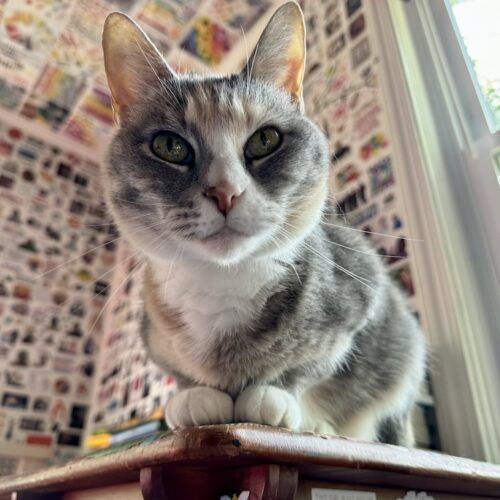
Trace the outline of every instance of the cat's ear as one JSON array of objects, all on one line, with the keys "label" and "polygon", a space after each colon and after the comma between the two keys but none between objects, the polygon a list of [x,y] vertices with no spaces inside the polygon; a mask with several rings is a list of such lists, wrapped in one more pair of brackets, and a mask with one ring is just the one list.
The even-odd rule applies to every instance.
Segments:
[{"label": "cat's ear", "polygon": [[137,101],[147,88],[161,85],[160,79],[176,77],[175,73],[168,65],[162,56],[141,28],[130,18],[124,14],[117,12],[112,12],[106,19],[104,26],[102,41],[104,56],[104,64],[108,82],[111,92],[115,121],[120,122],[126,121],[129,110]]},{"label": "cat's ear", "polygon": [[291,96],[293,101],[302,107],[302,85],[304,73],[306,52],[305,43],[305,28],[303,14],[298,4],[294,2],[288,2],[280,7],[274,14],[268,23],[259,40],[242,73],[247,74],[254,78],[260,79],[270,82],[287,91]]}]

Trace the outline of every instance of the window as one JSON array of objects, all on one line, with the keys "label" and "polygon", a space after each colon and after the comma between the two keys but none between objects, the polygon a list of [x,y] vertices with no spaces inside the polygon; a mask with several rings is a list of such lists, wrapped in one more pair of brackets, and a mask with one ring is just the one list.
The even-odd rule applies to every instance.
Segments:
[{"label": "window", "polygon": [[500,16],[500,6],[498,0],[447,0],[448,7],[468,68],[470,72],[490,130],[493,133],[500,130],[500,30],[498,29]]}]

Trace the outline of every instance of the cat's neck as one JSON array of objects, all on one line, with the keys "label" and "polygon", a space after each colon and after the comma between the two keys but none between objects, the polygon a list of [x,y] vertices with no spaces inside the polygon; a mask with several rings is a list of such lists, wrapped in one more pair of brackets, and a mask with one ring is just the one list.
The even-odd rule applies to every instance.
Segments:
[{"label": "cat's neck", "polygon": [[182,314],[183,319],[191,333],[204,335],[208,332],[229,332],[249,323],[255,318],[266,299],[266,289],[288,271],[285,263],[272,258],[266,258],[230,266],[218,266],[193,260],[184,260],[180,262],[155,262],[149,264],[152,278],[157,286],[160,302]]},{"label": "cat's neck", "polygon": [[228,266],[220,266],[195,260],[151,262],[149,265],[157,285],[163,287],[163,298],[168,302],[185,291],[191,291],[191,293],[200,292],[215,296],[234,296],[251,298],[269,283],[276,280],[285,270],[284,261],[271,258],[264,258],[256,261],[250,261]]}]

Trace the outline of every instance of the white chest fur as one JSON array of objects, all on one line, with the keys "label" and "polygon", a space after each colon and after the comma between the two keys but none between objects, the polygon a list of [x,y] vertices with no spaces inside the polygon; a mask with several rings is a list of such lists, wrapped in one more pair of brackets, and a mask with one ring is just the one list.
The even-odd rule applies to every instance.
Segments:
[{"label": "white chest fur", "polygon": [[248,324],[258,315],[263,304],[261,291],[265,285],[276,279],[279,274],[283,272],[283,266],[273,261],[268,261],[224,268],[193,262],[185,262],[181,265],[155,264],[153,278],[157,286],[160,302],[181,313],[183,322],[186,326],[186,333],[198,343],[198,350],[205,351],[217,338],[235,332],[241,327]]}]

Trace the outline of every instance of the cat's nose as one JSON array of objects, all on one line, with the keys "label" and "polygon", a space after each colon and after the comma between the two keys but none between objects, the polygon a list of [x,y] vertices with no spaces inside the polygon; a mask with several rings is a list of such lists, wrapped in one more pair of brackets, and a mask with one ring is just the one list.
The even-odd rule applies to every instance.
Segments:
[{"label": "cat's nose", "polygon": [[216,202],[220,212],[226,216],[234,205],[236,199],[243,194],[243,190],[229,183],[225,182],[215,186],[211,187],[206,191],[205,195],[210,198],[214,199]]}]

